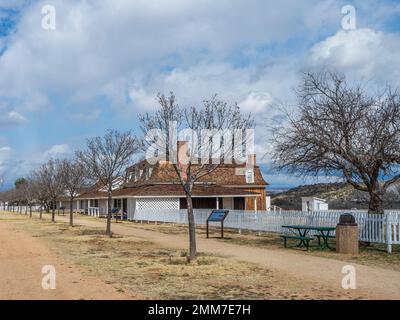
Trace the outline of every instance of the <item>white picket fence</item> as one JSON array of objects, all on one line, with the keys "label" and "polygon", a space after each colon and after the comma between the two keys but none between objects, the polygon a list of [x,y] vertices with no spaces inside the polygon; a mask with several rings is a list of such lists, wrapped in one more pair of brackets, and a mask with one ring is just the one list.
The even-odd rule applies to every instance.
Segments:
[{"label": "white picket fence", "polygon": [[[30,211],[29,206],[14,206],[14,212],[27,213]],[[3,211],[11,211],[12,209],[11,205],[9,208],[7,205],[0,204],[0,210]],[[31,209],[32,209],[33,212],[39,211],[40,207],[39,205],[33,205]]]},{"label": "white picket fence", "polygon": [[[366,211],[352,210],[334,210],[314,212],[290,211],[256,211],[230,210],[228,215],[224,223],[224,227],[235,229],[239,231],[244,230],[250,230],[260,232],[272,232],[279,233],[283,232],[282,225],[301,225],[324,226],[336,226],[339,221],[340,214],[349,213],[354,215],[359,227],[359,240],[369,242],[386,244],[389,254],[392,250],[392,244],[400,244],[400,211],[385,211],[385,214],[370,214]],[[187,210],[165,209],[142,209],[135,211],[133,220],[142,221],[164,222],[182,224],[187,224]],[[212,209],[194,209],[195,221],[197,225],[204,225]],[[90,207],[87,214],[94,216],[100,216],[104,214],[102,208]],[[25,213],[28,208],[16,206],[13,210]],[[40,209],[36,207],[32,210],[36,211]],[[0,210],[4,210],[1,206]]]},{"label": "white picket fence", "polygon": [[[289,211],[276,212],[270,211],[260,211],[256,212],[252,211],[230,210],[228,215],[224,223],[224,227],[236,229],[240,232],[242,230],[249,230],[261,232],[274,232],[278,233],[283,232],[282,225],[301,225],[324,226],[336,226],[339,221],[340,215],[344,213],[350,213],[354,215],[359,227],[359,240],[369,242],[386,244],[388,252],[392,252],[392,244],[400,244],[400,236],[399,232],[400,222],[400,211],[386,211],[384,215],[378,214],[370,214],[366,211],[346,210],[347,211],[334,210],[315,212]],[[187,224],[187,210],[145,209],[147,210],[136,210],[133,220],[176,223],[179,224]],[[206,209],[194,209],[195,221],[197,225],[205,225],[207,218],[212,210]]]}]

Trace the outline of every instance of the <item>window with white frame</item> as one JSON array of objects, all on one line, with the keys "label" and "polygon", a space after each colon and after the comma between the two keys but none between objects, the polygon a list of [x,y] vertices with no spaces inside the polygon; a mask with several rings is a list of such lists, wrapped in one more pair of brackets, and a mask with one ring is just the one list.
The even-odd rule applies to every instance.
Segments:
[{"label": "window with white frame", "polygon": [[254,170],[252,169],[247,169],[246,172],[246,183],[254,183]]}]

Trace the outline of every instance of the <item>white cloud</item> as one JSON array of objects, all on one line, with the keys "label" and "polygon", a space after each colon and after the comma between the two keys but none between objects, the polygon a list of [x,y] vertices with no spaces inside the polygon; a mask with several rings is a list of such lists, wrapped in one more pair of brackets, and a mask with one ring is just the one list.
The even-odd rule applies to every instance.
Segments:
[{"label": "white cloud", "polygon": [[[298,34],[307,34],[307,28],[319,29],[315,27],[334,22],[330,19],[316,22],[311,18],[325,8],[318,0],[303,2],[292,0],[284,0],[274,3],[257,0],[251,0],[232,3],[228,0],[214,1],[210,0],[196,1],[177,0],[133,1],[67,1],[55,0],[51,3],[56,7],[57,17],[57,28],[54,32],[41,29],[41,7],[46,1],[33,2],[23,13],[16,33],[10,36],[8,48],[0,58],[0,94],[9,96],[38,95],[45,105],[47,100],[42,96],[62,94],[67,97],[80,96],[92,97],[109,93],[105,88],[112,86],[116,81],[122,84],[110,98],[114,98],[123,92],[123,99],[129,98],[130,91],[137,78],[144,80],[148,77],[157,77],[165,67],[179,67],[185,69],[195,66],[199,63],[213,65],[218,64],[235,52],[249,52],[261,45],[276,42],[283,42]],[[133,92],[134,98],[144,105],[149,104],[145,96],[134,96],[141,91]],[[301,21],[311,20],[315,22],[306,24],[299,28]],[[326,0],[322,2],[329,5],[332,0]],[[149,93],[152,97],[158,91]],[[206,96],[210,94],[211,85]]]},{"label": "white cloud", "polygon": [[376,59],[379,55],[379,50],[385,49],[382,42],[384,37],[382,33],[367,29],[358,29],[350,31],[343,31],[343,30],[315,45],[311,50],[312,57],[315,62],[324,62],[329,61],[339,66],[346,67],[361,66]]},{"label": "white cloud", "polygon": [[151,110],[156,108],[158,104],[156,97],[157,96],[148,93],[142,88],[132,88],[129,93],[129,97],[134,105],[138,107],[139,109],[144,110]]},{"label": "white cloud", "polygon": [[[137,100],[144,102],[142,106],[154,108],[156,95],[157,91],[168,94],[172,90],[178,98],[178,103],[182,106],[188,106],[200,103],[203,99],[207,99],[217,92],[221,98],[231,102],[243,102],[246,107],[250,107],[251,102],[259,111],[272,101],[272,96],[282,96],[289,97],[287,88],[296,83],[296,71],[298,70],[294,62],[288,59],[276,60],[270,59],[266,65],[262,64],[258,64],[244,67],[235,67],[226,63],[202,63],[186,68],[176,68],[170,71],[155,75],[147,79],[144,84],[140,79],[131,86],[135,96],[131,95],[132,100],[128,102],[134,105]],[[284,81],[286,86],[281,86]]]},{"label": "white cloud", "polygon": [[52,158],[56,158],[63,155],[70,153],[70,146],[69,148],[68,144],[57,144],[59,145],[54,145],[49,149],[43,153],[43,158],[46,159]]},{"label": "white cloud", "polygon": [[245,99],[240,102],[239,105],[244,112],[258,113],[262,113],[266,111],[269,106],[273,103],[273,99],[271,95],[267,92],[250,92]]},{"label": "white cloud", "polygon": [[27,120],[24,116],[19,113],[15,111],[4,112],[0,117],[0,127],[14,126],[23,124],[27,122]]},{"label": "white cloud", "polygon": [[363,79],[367,81],[371,80],[382,85],[389,83],[396,85],[400,85],[400,67],[400,36],[396,34],[387,34],[369,29],[355,29],[357,30],[345,31],[341,30],[334,35],[322,41],[311,48],[311,64],[317,66],[321,65],[326,66],[333,67],[345,73],[352,79]]}]

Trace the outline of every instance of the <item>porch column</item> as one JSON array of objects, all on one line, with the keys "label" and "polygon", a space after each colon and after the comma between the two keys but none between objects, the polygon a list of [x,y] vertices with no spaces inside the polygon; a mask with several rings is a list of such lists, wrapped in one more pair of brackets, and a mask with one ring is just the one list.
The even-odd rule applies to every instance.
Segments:
[{"label": "porch column", "polygon": [[216,197],[216,209],[219,209],[219,199],[220,198]]},{"label": "porch column", "polygon": [[257,197],[254,197],[254,211],[257,212]]}]

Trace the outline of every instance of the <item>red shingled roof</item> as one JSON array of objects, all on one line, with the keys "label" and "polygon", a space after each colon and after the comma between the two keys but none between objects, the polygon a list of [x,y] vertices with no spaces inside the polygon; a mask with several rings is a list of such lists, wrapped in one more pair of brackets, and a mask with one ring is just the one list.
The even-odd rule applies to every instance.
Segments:
[{"label": "red shingled roof", "polygon": [[[241,170],[245,169],[245,165],[231,164],[220,164],[215,170],[199,179],[199,182],[213,183],[218,185],[225,186],[245,185],[250,187],[255,185],[260,186],[264,186],[269,184],[263,178],[259,165],[254,166],[254,183],[247,183],[244,173],[240,174],[237,169]],[[172,164],[164,163],[158,163],[154,165],[148,164],[146,160],[140,161],[136,166],[136,167],[142,171],[142,176],[136,181],[132,180],[125,185],[132,186],[144,183],[152,184],[159,183],[180,183]],[[151,176],[146,179],[145,174],[145,168],[152,168]],[[135,166],[131,166],[127,171],[129,177],[129,172],[133,172]],[[196,172],[196,165],[193,165],[194,172]]]}]

